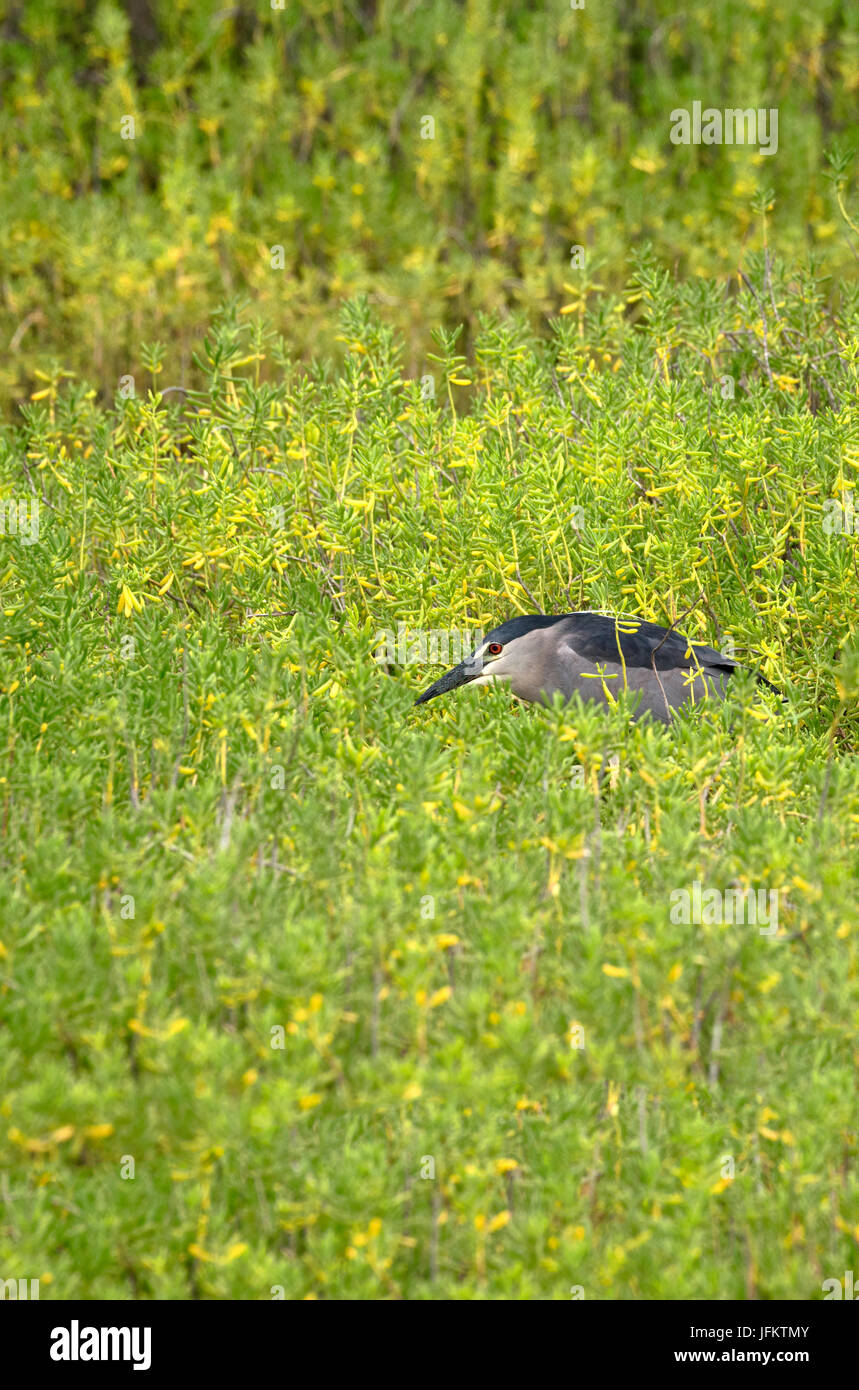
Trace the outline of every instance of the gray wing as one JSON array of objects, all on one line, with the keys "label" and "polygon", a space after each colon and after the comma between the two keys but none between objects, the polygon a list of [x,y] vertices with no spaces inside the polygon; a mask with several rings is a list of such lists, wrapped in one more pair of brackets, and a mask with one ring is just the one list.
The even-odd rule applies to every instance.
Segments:
[{"label": "gray wing", "polygon": [[735,661],[705,644],[694,643],[684,635],[638,618],[591,613],[572,614],[565,624],[572,645],[581,656],[596,662],[615,660],[627,666],[665,669],[709,667],[728,672],[736,668]]},{"label": "gray wing", "polygon": [[651,623],[597,614],[576,614],[558,644],[559,679],[555,687],[569,697],[577,690],[583,698],[608,703],[625,689],[640,696],[635,718],[648,714],[665,723],[670,722],[672,711],[680,706],[724,695],[727,680],[737,663],[706,645],[690,644],[687,638]]}]

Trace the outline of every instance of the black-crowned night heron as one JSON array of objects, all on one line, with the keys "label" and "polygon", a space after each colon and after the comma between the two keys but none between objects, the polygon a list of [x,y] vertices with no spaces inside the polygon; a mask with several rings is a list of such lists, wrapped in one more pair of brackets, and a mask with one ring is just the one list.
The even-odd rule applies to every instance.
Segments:
[{"label": "black-crowned night heron", "polygon": [[[584,699],[607,704],[625,689],[641,695],[634,716],[637,720],[647,714],[669,724],[674,710],[685,704],[725,695],[727,680],[740,664],[709,646],[694,643],[677,632],[643,620],[585,611],[555,616],[529,615],[514,618],[491,630],[469,658],[445,673],[414,702],[420,704],[464,684],[483,685],[505,682],[520,700],[551,704],[556,691],[569,700],[577,690]],[[769,686],[769,682],[759,675],[756,679]]]}]

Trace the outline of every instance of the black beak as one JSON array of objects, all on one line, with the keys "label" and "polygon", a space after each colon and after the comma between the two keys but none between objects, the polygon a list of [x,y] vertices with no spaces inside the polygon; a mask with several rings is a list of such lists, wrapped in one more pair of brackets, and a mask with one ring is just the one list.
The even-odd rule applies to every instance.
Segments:
[{"label": "black beak", "polygon": [[435,697],[443,694],[474,679],[481,674],[483,667],[482,659],[472,657],[450,669],[435,682],[415,700],[415,706],[424,703]]}]

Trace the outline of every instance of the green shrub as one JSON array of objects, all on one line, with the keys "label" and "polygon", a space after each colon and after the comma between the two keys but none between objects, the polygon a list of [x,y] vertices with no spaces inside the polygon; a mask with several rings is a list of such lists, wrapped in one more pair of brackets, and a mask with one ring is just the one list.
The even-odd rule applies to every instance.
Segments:
[{"label": "green shrub", "polygon": [[[822,281],[751,259],[735,294],[665,276],[645,250],[624,291],[596,293],[538,337],[519,319],[483,318],[471,350],[443,329],[418,374],[405,374],[403,342],[357,299],[339,322],[346,360],[299,368],[265,324],[228,305],[196,352],[199,391],[161,393],[163,349],[140,352],[149,369],[107,405],[78,376],[51,372],[17,426],[0,433],[0,498],[28,504],[1,538],[0,712],[4,729],[0,927],[0,1269],[42,1279],[42,1297],[383,1297],[650,1298],[812,1298],[853,1264],[858,1206],[854,1088],[857,1046],[856,534],[823,523],[846,510],[858,466],[855,295],[830,311]],[[630,722],[627,709],[517,707],[502,691],[470,691],[415,711],[411,700],[439,669],[372,660],[386,629],[474,629],[536,607],[630,611],[734,649],[786,692],[785,704],[741,681],[725,706],[692,711],[669,730]],[[672,894],[693,884],[778,891],[779,928],[672,921]]]}]

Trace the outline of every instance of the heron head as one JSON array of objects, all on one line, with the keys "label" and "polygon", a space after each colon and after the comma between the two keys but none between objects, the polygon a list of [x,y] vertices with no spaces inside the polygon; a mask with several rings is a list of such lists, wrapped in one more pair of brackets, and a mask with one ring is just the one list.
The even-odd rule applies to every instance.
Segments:
[{"label": "heron head", "polygon": [[470,657],[447,671],[418,697],[414,704],[421,704],[460,686],[468,684],[483,686],[502,682],[510,685],[514,693],[518,693],[517,688],[530,689],[542,645],[541,639],[546,628],[556,623],[559,619],[546,615],[525,615],[507,621],[489,632]]}]

